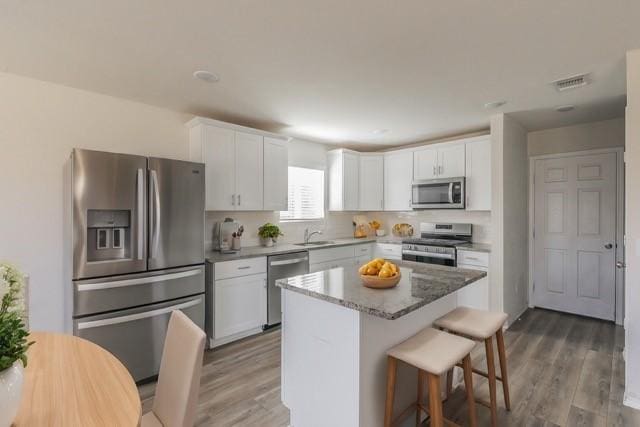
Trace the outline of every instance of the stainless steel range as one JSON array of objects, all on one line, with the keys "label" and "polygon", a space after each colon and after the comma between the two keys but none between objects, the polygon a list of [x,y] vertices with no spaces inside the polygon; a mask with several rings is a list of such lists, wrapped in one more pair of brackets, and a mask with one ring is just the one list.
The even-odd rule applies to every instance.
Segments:
[{"label": "stainless steel range", "polygon": [[472,234],[472,224],[437,223],[420,223],[420,238],[404,239],[402,242],[402,259],[410,261],[450,266],[457,266],[457,257],[456,246],[471,242]]}]

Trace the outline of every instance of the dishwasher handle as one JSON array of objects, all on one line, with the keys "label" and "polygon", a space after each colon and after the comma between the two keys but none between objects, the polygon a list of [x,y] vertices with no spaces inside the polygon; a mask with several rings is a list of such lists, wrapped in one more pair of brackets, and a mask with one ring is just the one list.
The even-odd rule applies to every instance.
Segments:
[{"label": "dishwasher handle", "polygon": [[305,257],[282,260],[271,261],[268,266],[281,266],[286,265],[297,264],[308,260],[308,256],[305,256]]}]

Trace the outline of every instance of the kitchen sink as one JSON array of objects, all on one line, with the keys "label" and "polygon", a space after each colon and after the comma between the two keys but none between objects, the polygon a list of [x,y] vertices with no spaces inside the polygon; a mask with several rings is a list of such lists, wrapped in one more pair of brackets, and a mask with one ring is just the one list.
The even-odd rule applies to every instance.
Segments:
[{"label": "kitchen sink", "polygon": [[297,243],[293,245],[302,246],[317,246],[322,245],[333,244],[336,242],[332,241],[311,241],[313,242],[303,243]]}]

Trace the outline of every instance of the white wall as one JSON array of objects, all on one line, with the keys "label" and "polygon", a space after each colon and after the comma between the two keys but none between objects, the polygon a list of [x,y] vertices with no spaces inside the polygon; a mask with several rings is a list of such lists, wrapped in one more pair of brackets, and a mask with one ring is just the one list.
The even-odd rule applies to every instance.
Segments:
[{"label": "white wall", "polygon": [[527,307],[528,255],[528,175],[527,132],[516,120],[507,115],[499,114],[491,117],[492,153],[492,242],[492,251],[490,260],[491,282],[490,304],[493,309],[502,310],[509,315],[509,323],[513,322]]},{"label": "white wall", "polygon": [[528,152],[529,156],[572,152],[596,149],[619,147],[625,146],[625,122],[624,118],[618,118],[609,120],[588,123],[564,127],[536,131],[528,133],[527,138]]},{"label": "white wall", "polygon": [[4,73],[0,73],[0,155],[2,159],[0,170],[0,259],[14,263],[30,276],[30,320],[32,329],[59,331],[63,329],[64,314],[63,293],[68,283],[63,283],[63,167],[73,147],[184,159],[188,156],[187,130],[184,125],[189,116],[142,104]]},{"label": "white wall", "polygon": [[640,181],[640,50],[635,50],[627,53],[627,97],[626,120],[626,144],[625,148],[626,166],[626,217],[625,221],[626,247],[625,308],[625,331],[626,375],[625,404],[640,409],[640,214],[640,193],[637,188]]}]

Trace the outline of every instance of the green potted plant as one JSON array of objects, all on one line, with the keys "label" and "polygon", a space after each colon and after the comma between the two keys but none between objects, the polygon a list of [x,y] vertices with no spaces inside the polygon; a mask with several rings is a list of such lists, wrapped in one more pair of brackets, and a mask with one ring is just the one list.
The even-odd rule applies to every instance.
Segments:
[{"label": "green potted plant", "polygon": [[11,426],[19,407],[24,377],[23,371],[27,364],[27,350],[33,342],[28,342],[28,333],[23,316],[25,307],[23,297],[25,279],[23,275],[15,268],[7,264],[0,264],[0,427]]},{"label": "green potted plant", "polygon": [[269,247],[276,243],[278,237],[283,235],[280,230],[278,226],[271,223],[266,223],[260,227],[259,226],[258,234],[261,239],[263,245]]}]

